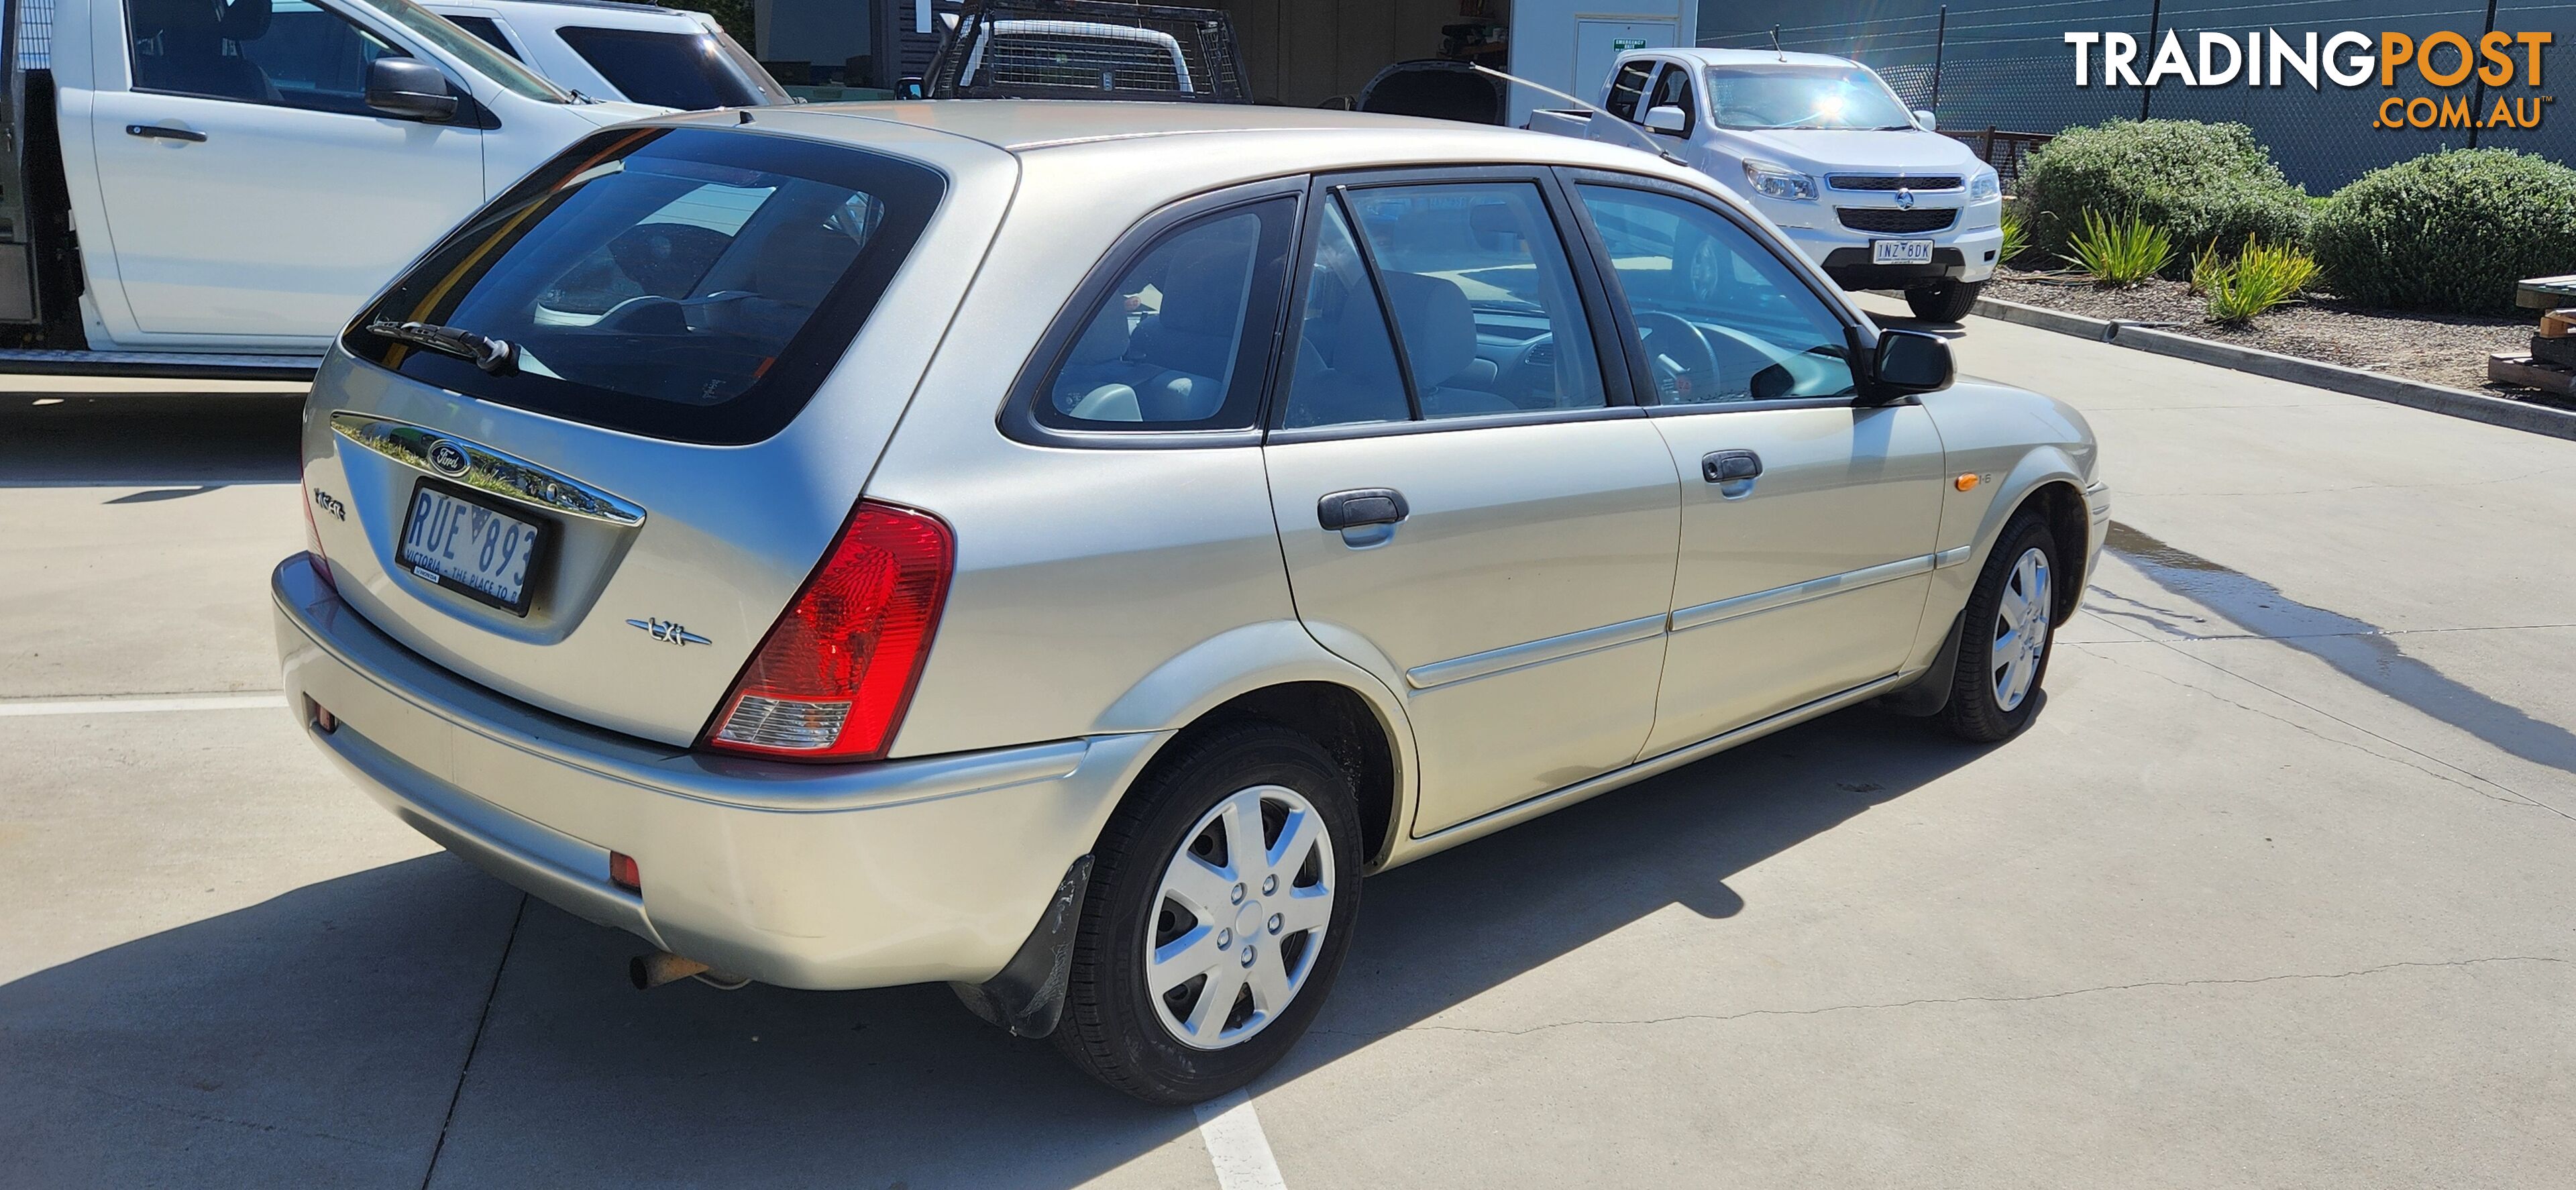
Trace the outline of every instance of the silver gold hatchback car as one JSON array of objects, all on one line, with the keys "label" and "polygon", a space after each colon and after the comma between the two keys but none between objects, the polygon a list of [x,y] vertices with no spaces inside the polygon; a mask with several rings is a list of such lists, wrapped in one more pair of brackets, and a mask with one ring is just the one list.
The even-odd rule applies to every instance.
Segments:
[{"label": "silver gold hatchback car", "polygon": [[1954,377],[1942,339],[1878,328],[1761,219],[1699,175],[1615,146],[1460,125],[1279,108],[947,102],[704,113],[609,130],[563,153],[434,247],[352,323],[313,385],[302,445],[311,546],[273,576],[284,679],[315,743],[403,821],[537,897],[646,941],[632,975],[836,990],[944,980],[979,1014],[1152,1101],[1196,1101],[1243,1084],[1278,1059],[1314,1018],[1354,933],[1363,877],[1865,699],[1995,742],[2022,730],[2040,705],[2052,628],[2072,613],[2108,524],[2093,438],[2078,414],[2044,396]]}]

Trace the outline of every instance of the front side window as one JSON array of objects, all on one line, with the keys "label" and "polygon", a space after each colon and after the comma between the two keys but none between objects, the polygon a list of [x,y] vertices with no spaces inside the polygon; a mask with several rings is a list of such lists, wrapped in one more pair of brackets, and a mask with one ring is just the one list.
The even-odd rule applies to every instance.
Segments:
[{"label": "front side window", "polygon": [[1736,224],[1704,206],[1662,193],[1587,183],[1577,189],[1602,240],[1628,306],[1661,404],[1686,405],[1849,395],[1855,390],[1844,326],[1780,259]]},{"label": "front side window", "polygon": [[1390,186],[1348,190],[1342,196],[1391,321],[1415,409],[1426,419],[1505,413],[1598,408],[1607,403],[1586,317],[1566,253],[1539,188],[1531,182],[1511,181]]},{"label": "front side window", "polygon": [[1696,126],[1696,105],[1689,71],[1676,65],[1666,69],[1656,81],[1648,110],[1670,106],[1677,108],[1683,113],[1683,126],[1676,135],[1688,136]]},{"label": "front side window", "polygon": [[1296,200],[1281,197],[1200,217],[1163,235],[1133,260],[1080,324],[1082,329],[1043,386],[1034,411],[1039,423],[1061,429],[1128,430],[1240,429],[1254,425],[1293,232]]},{"label": "front side window", "polygon": [[[352,325],[343,342],[358,357],[453,391],[614,429],[690,441],[739,444],[769,437],[794,416],[856,335],[935,210],[943,185],[928,167],[871,152],[755,134],[707,129],[646,129],[597,134],[558,156],[450,235]],[[423,331],[388,333],[411,322],[507,343],[514,351],[492,367],[422,343]]]},{"label": "front side window", "polygon": [[565,27],[557,31],[565,42],[630,101],[688,110],[761,105],[774,102],[713,35],[607,28]]},{"label": "front side window", "polygon": [[378,58],[408,55],[333,12],[303,0],[238,0],[220,5],[214,0],[128,0],[134,89],[351,114],[373,114],[365,102],[367,66]]},{"label": "front side window", "polygon": [[1655,63],[1652,59],[1635,59],[1622,64],[1614,75],[1608,91],[1607,111],[1616,117],[1633,122],[1639,120],[1642,114],[1637,108]]},{"label": "front side window", "polygon": [[1713,119],[1723,128],[1746,130],[1792,129],[1903,130],[1915,128],[1911,115],[1877,75],[1866,68],[1756,63],[1708,68],[1707,73]]}]

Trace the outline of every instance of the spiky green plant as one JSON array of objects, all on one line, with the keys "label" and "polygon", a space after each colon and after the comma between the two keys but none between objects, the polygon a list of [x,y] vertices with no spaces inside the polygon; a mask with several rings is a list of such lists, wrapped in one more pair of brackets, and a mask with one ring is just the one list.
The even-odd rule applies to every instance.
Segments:
[{"label": "spiky green plant", "polygon": [[2118,288],[2133,287],[2156,275],[2173,260],[2173,247],[2169,233],[2134,214],[2111,219],[2094,210],[2086,210],[2076,234],[2070,238],[2071,253],[2063,257],[2090,275],[2097,283]]},{"label": "spiky green plant", "polygon": [[1997,260],[2000,265],[2008,265],[2030,248],[2027,232],[2018,214],[2008,207],[2000,217],[2000,228],[2002,239],[1998,249]]},{"label": "spiky green plant", "polygon": [[2233,261],[2214,271],[2206,290],[2210,319],[2215,322],[2232,325],[2242,324],[2295,298],[2317,279],[2321,267],[2313,257],[2291,245],[2261,244],[2249,237],[2246,246]]}]

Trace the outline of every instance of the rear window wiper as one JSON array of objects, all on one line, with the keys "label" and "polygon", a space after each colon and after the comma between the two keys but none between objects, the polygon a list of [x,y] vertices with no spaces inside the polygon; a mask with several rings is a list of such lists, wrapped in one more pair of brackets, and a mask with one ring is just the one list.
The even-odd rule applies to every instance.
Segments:
[{"label": "rear window wiper", "polygon": [[398,322],[380,319],[369,323],[365,328],[370,334],[411,344],[467,360],[486,373],[498,376],[517,372],[519,349],[509,342],[466,329],[416,321]]}]

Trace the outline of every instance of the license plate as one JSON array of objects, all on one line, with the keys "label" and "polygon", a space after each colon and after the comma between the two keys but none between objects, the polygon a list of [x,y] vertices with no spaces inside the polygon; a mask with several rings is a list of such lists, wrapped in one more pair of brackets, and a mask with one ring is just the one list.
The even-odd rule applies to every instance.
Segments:
[{"label": "license plate", "polygon": [[397,558],[418,578],[521,616],[529,606],[527,579],[532,564],[546,543],[543,525],[505,513],[492,501],[425,480],[415,488]]},{"label": "license plate", "polygon": [[1871,241],[1872,264],[1930,264],[1933,258],[1934,241],[1930,239],[1895,240],[1878,239]]}]

